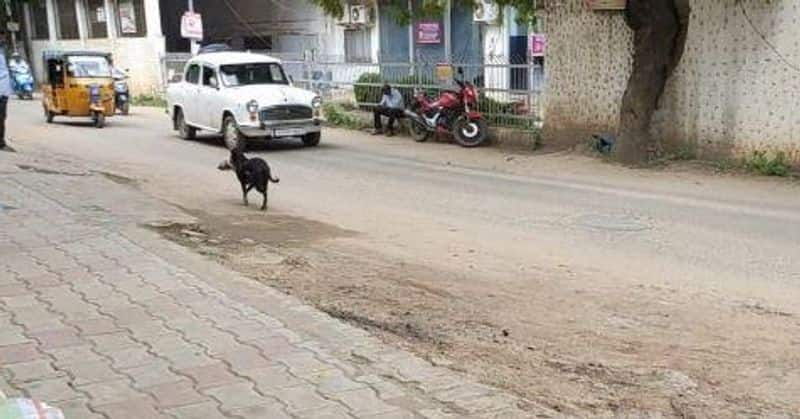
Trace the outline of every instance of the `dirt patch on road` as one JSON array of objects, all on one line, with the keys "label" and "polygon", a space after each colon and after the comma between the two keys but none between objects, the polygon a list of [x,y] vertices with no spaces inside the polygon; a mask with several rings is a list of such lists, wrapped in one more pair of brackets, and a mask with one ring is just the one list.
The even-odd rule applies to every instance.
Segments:
[{"label": "dirt patch on road", "polygon": [[[525,288],[482,282],[477,275],[439,270],[406,261],[389,258],[351,238],[356,234],[329,225],[278,214],[263,216],[217,216],[191,211],[200,224],[161,226],[157,228],[166,237],[211,257],[253,279],[299,297],[327,313],[375,333],[387,341],[420,354],[436,364],[464,372],[559,412],[584,416],[610,415],[684,417],[791,416],[800,414],[799,403],[786,402],[786,395],[772,396],[769,388],[800,389],[800,374],[790,373],[798,370],[800,341],[790,339],[800,333],[800,326],[791,314],[764,309],[743,309],[760,305],[742,302],[725,306],[705,295],[688,295],[665,287],[645,286],[622,290],[593,287],[591,278],[560,278],[552,272],[530,280]],[[770,371],[763,370],[764,365],[777,365]]]}]

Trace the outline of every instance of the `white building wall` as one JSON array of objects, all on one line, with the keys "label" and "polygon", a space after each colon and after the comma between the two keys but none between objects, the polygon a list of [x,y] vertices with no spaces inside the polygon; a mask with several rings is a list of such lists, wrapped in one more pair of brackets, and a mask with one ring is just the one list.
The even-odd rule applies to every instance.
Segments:
[{"label": "white building wall", "polygon": [[50,40],[35,40],[31,42],[32,49],[31,60],[38,80],[43,80],[43,64],[41,59],[43,51],[50,49],[59,49],[63,50],[80,49],[112,52],[115,66],[123,70],[129,70],[129,83],[132,95],[151,94],[160,90],[162,76],[161,71],[160,58],[165,52],[165,44],[161,29],[159,4],[158,0],[144,0],[147,32],[147,37],[137,38],[117,37],[115,23],[109,1],[106,2],[106,12],[108,17],[108,38],[100,39],[88,39],[86,26],[83,22],[85,14],[83,1],[77,2],[79,9],[79,18],[80,39],[74,40],[57,40],[55,6],[52,0],[47,0]]}]

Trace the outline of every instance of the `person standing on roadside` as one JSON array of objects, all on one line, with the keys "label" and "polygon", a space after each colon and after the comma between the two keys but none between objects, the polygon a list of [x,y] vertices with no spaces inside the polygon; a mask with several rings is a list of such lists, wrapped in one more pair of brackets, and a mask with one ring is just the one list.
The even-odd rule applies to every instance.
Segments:
[{"label": "person standing on roadside", "polygon": [[7,110],[9,98],[13,95],[9,70],[6,59],[6,49],[5,44],[6,34],[4,31],[0,31],[0,149],[6,149],[7,147],[5,135],[5,126],[7,114]]}]

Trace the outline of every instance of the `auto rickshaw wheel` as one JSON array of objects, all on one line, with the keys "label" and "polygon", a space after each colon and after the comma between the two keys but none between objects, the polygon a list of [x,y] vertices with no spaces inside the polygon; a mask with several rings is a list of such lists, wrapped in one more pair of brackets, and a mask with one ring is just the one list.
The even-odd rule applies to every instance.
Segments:
[{"label": "auto rickshaw wheel", "polygon": [[103,128],[105,125],[105,114],[101,112],[95,112],[93,118],[93,122],[95,127],[99,129]]},{"label": "auto rickshaw wheel", "polygon": [[55,115],[56,114],[51,111],[49,111],[45,106],[44,111],[47,123],[53,123],[53,122]]}]

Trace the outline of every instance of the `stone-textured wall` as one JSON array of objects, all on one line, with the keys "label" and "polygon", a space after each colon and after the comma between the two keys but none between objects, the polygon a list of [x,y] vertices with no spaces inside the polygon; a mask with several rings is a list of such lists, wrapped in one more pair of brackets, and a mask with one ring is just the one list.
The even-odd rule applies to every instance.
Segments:
[{"label": "stone-textured wall", "polygon": [[[796,163],[800,161],[800,3],[796,0],[743,0],[740,5],[734,0],[692,0],[692,10],[685,52],[668,84],[654,120],[653,133],[668,145],[693,147],[703,157],[740,155],[755,150],[784,150]],[[548,59],[548,96],[545,134],[550,141],[570,140],[591,131],[615,131],[620,101],[630,69],[631,33],[626,27],[621,13],[593,12],[582,6],[582,0],[566,0],[551,4],[546,14],[547,29],[550,40]],[[774,50],[760,37],[759,32],[774,46]],[[748,23],[743,8],[754,25]]]},{"label": "stone-textured wall", "polygon": [[[685,53],[669,82],[654,122],[654,131],[668,143],[693,145],[700,153],[710,157],[718,155],[739,155],[754,150],[783,150],[790,154],[794,161],[800,162],[800,43],[800,2],[796,0],[744,0],[738,6],[734,0],[694,0]],[[759,33],[763,34],[774,49],[766,43]]]},{"label": "stone-textured wall", "polygon": [[627,27],[620,12],[593,12],[587,9],[583,0],[550,1],[543,18],[548,40],[548,51],[545,64],[547,80],[545,126],[545,140],[569,143],[581,141],[590,133],[615,131],[618,122],[619,106],[631,68],[632,33]]}]

